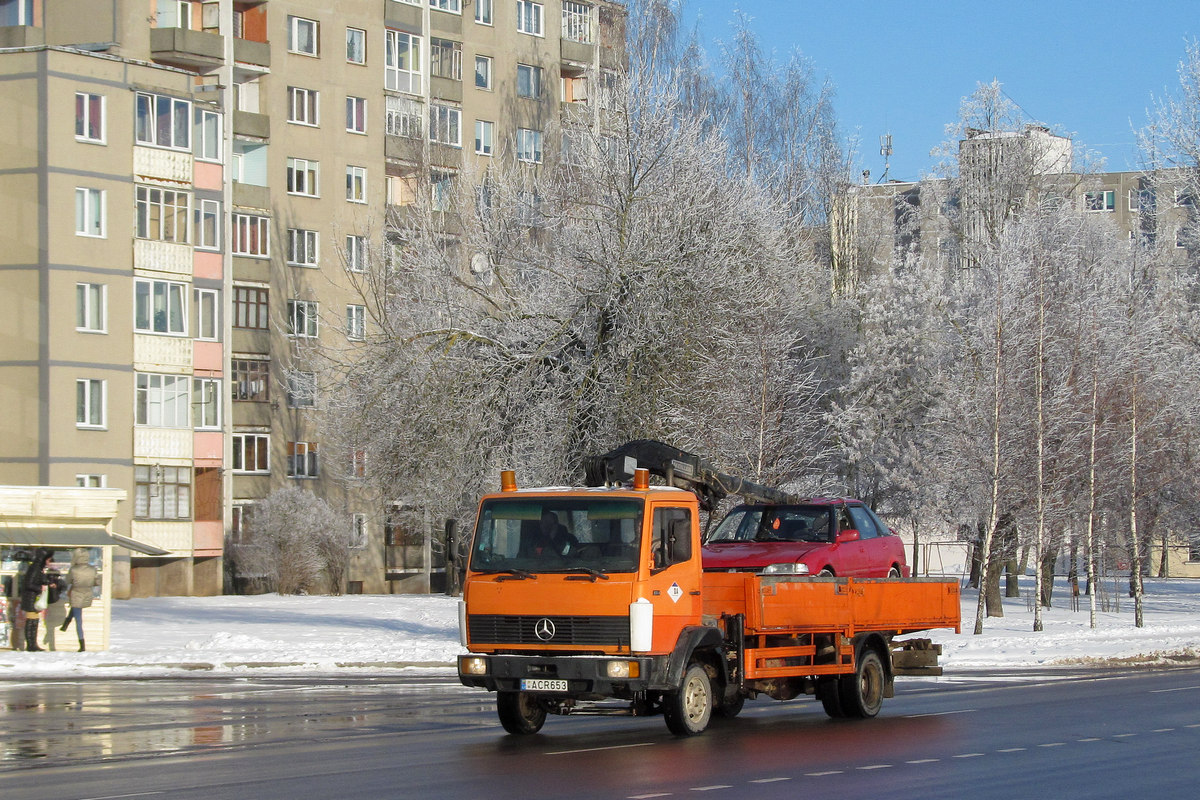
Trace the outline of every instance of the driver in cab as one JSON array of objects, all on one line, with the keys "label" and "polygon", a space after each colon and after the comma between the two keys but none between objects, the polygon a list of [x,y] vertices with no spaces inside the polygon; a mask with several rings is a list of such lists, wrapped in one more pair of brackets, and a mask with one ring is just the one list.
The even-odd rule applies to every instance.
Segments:
[{"label": "driver in cab", "polygon": [[569,555],[578,544],[578,540],[560,522],[555,512],[547,510],[542,513],[536,536],[529,549],[531,555],[553,554],[561,557]]}]

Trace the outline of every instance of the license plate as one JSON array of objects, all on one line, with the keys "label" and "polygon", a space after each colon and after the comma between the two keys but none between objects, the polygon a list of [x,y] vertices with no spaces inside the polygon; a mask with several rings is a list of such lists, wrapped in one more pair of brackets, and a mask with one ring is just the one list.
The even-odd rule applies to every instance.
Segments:
[{"label": "license plate", "polygon": [[566,692],[568,689],[568,681],[560,679],[522,679],[521,684],[521,691]]}]

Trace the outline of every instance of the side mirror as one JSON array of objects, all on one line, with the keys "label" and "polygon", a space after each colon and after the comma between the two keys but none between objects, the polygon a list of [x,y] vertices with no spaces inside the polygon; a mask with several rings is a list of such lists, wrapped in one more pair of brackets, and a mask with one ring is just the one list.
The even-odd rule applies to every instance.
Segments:
[{"label": "side mirror", "polygon": [[848,529],[840,531],[837,535],[836,540],[838,544],[856,541],[860,540],[860,532],[856,529]]},{"label": "side mirror", "polygon": [[692,556],[691,524],[689,519],[675,519],[670,522],[668,530],[668,540],[667,544],[668,562],[672,564],[684,562],[690,560]]}]

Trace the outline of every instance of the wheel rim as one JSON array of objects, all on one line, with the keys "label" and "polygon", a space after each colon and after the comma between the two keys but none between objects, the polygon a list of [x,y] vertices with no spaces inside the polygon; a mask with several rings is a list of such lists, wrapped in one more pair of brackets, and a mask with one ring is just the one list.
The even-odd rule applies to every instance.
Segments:
[{"label": "wheel rim", "polygon": [[874,707],[881,703],[883,680],[882,668],[876,661],[872,660],[863,665],[860,678],[860,694],[864,705],[869,709]]},{"label": "wheel rim", "polygon": [[684,708],[686,716],[693,722],[704,718],[708,705],[708,693],[703,681],[696,677],[691,677],[687,683],[684,698]]}]

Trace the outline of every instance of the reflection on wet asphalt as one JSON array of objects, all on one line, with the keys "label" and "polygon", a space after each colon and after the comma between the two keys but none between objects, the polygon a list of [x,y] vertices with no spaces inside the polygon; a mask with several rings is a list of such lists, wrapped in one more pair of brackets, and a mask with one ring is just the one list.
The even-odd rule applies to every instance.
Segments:
[{"label": "reflection on wet asphalt", "polygon": [[0,770],[30,766],[36,762],[62,764],[300,740],[320,740],[435,727],[442,731],[457,725],[478,727],[479,717],[472,722],[469,716],[492,708],[492,698],[485,693],[467,690],[451,677],[392,680],[332,680],[307,682],[288,679],[109,681],[53,681],[0,684],[0,712],[5,736],[0,737]]}]

